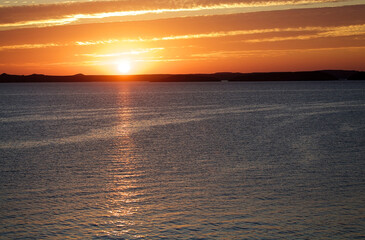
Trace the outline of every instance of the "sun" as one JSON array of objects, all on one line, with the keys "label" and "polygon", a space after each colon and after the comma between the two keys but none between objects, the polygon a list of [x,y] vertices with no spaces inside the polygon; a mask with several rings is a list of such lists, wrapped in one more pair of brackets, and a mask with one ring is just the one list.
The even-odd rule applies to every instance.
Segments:
[{"label": "sun", "polygon": [[125,74],[129,73],[131,69],[131,65],[130,61],[124,60],[119,62],[118,61],[117,66],[118,70],[120,73]]}]

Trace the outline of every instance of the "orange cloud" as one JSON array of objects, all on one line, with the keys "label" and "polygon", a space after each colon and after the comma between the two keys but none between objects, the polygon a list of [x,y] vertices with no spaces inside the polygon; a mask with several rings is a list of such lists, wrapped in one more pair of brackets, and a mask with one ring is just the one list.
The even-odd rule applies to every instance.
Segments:
[{"label": "orange cloud", "polygon": [[187,38],[191,35],[203,36],[205,34],[217,33],[218,35],[222,32],[230,32],[234,35],[240,33],[239,31],[247,32],[265,29],[300,28],[311,27],[327,27],[353,25],[360,25],[365,23],[365,5],[355,6],[329,8],[307,9],[278,11],[237,14],[233,14],[221,16],[205,16],[144,21],[105,23],[98,23],[77,25],[63,26],[45,28],[19,29],[4,31],[0,31],[0,45],[6,45],[37,44],[53,42],[54,43],[67,43],[76,42],[87,45],[95,44],[110,43],[110,41],[118,41],[122,39],[158,39],[171,36],[180,36],[180,38]]},{"label": "orange cloud", "polygon": [[45,48],[49,47],[53,47],[64,46],[59,44],[53,43],[47,43],[45,44],[30,44],[14,45],[4,46],[0,46],[0,51],[5,50],[25,49]]},{"label": "orange cloud", "polygon": [[149,48],[147,49],[142,49],[132,50],[124,52],[116,52],[104,54],[95,54],[97,53],[89,54],[77,54],[77,56],[84,56],[96,58],[103,58],[116,57],[128,55],[139,55],[145,53],[149,53],[164,50],[164,48]]},{"label": "orange cloud", "polygon": [[364,35],[365,33],[365,23],[360,25],[341,26],[335,27],[309,27],[301,29],[302,28],[294,29],[285,29],[283,30],[292,31],[317,31],[317,33],[308,35],[301,35],[289,37],[282,37],[264,38],[260,38],[256,39],[246,40],[246,42],[253,42],[251,43],[260,42],[274,42],[278,41],[299,40],[305,40],[317,38],[339,37],[348,36],[357,36]]},{"label": "orange cloud", "polygon": [[32,27],[40,27],[61,25],[78,22],[87,19],[100,19],[131,16],[150,14],[154,14],[188,12],[198,12],[206,10],[212,10],[211,15],[217,14],[216,10],[229,9],[240,9],[247,12],[247,8],[268,7],[282,5],[285,9],[289,5],[304,5],[316,3],[335,3],[340,1],[334,0],[282,0],[278,1],[262,0],[243,0],[239,1],[227,0],[218,0],[214,1],[198,0],[177,1],[159,0],[129,1],[105,1],[79,2],[56,4],[30,5],[26,6],[4,7],[0,7],[0,28]]}]

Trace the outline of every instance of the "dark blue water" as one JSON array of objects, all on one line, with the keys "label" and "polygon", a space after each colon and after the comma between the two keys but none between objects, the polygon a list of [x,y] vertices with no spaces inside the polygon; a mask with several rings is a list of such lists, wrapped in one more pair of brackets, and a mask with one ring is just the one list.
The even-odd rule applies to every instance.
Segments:
[{"label": "dark blue water", "polygon": [[0,84],[0,239],[6,239],[208,239],[351,239],[365,237],[365,82],[338,82],[197,83],[52,83]]}]

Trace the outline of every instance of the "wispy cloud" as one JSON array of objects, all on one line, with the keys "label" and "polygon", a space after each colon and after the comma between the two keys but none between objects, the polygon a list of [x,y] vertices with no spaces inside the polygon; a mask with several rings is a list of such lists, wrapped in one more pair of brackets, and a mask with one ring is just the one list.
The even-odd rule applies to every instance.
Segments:
[{"label": "wispy cloud", "polygon": [[134,1],[131,0],[127,1],[101,1],[77,3],[57,4],[51,4],[31,6],[7,7],[0,8],[0,28],[35,27],[40,27],[60,25],[75,23],[84,20],[95,20],[109,18],[132,16],[151,14],[175,13],[182,12],[197,12],[209,10],[213,10],[211,14],[217,14],[216,10],[239,9],[246,10],[249,8],[280,6],[297,5],[306,5],[316,3],[331,3],[342,2],[337,0],[283,0],[279,1],[263,0],[240,0],[242,1],[224,0],[209,1],[203,0],[170,1],[164,0],[156,0]]},{"label": "wispy cloud", "polygon": [[44,44],[26,44],[16,45],[0,46],[0,51],[5,50],[9,50],[26,49],[31,49],[42,48],[53,47],[66,46],[63,44],[51,43],[48,43]]},{"label": "wispy cloud", "polygon": [[98,58],[102,58],[115,57],[129,55],[138,55],[146,53],[154,52],[164,50],[164,48],[148,48],[146,49],[142,49],[132,50],[124,52],[118,52],[106,54],[99,54],[95,53],[91,54],[77,54],[77,56],[84,56]]},{"label": "wispy cloud", "polygon": [[[195,34],[177,35],[160,37],[150,38],[125,39],[113,39],[93,41],[87,41],[83,42],[79,41],[76,42],[77,45],[91,45],[104,44],[122,42],[153,42],[158,41],[181,40],[195,39],[208,38],[215,38],[232,36],[247,35],[254,34],[267,33],[287,31],[298,31],[309,30],[312,28],[287,28],[283,29],[279,28],[272,29],[264,29],[248,30],[226,31]],[[311,29],[317,29],[316,27]]]},{"label": "wispy cloud", "polygon": [[279,41],[300,40],[306,40],[318,38],[340,37],[351,36],[356,36],[365,34],[365,24],[361,24],[363,25],[357,25],[343,26],[327,28],[319,27],[313,27],[305,28],[302,30],[307,31],[317,31],[317,33],[313,34],[293,36],[289,37],[279,37],[265,38],[261,38],[246,40],[245,42],[257,43],[258,42],[275,42]]},{"label": "wispy cloud", "polygon": [[232,36],[249,35],[254,35],[266,33],[298,32],[316,32],[318,33],[307,35],[301,35],[290,37],[259,38],[244,41],[249,42],[273,41],[294,40],[302,40],[323,37],[332,37],[353,36],[365,34],[365,24],[361,24],[359,25],[342,26],[328,27],[308,27],[286,28],[278,28],[262,29],[246,30],[228,31],[214,32],[198,34],[194,34],[178,35],[155,38],[122,39],[114,39],[94,41],[76,42],[76,44],[81,45],[91,45],[112,43],[121,42],[147,42],[162,41],[191,39],[212,38],[228,37]]},{"label": "wispy cloud", "polygon": [[[313,34],[301,34],[296,36],[284,37],[258,38],[245,40],[243,41],[254,43],[261,42],[271,42],[293,40],[305,40],[317,38],[339,37],[348,36],[356,36],[365,34],[365,24],[361,24],[357,25],[342,26],[328,27],[309,27],[287,28],[278,28],[262,29],[246,30],[226,31],[205,33],[167,36],[157,38],[117,39],[110,39],[91,41],[77,41],[72,44],[59,44],[55,43],[35,44],[26,44],[14,45],[0,46],[0,50],[25,49],[56,47],[74,45],[78,46],[97,45],[103,45],[127,42],[153,42],[162,41],[183,40],[209,38],[216,38],[236,36],[247,35],[252,35],[254,36],[267,33],[285,33],[283,32],[304,33],[306,32],[311,33],[316,32]],[[99,57],[103,57],[130,54],[128,55],[139,54],[158,50],[162,50],[165,48],[150,48],[146,49],[141,49],[118,53],[106,54],[107,55],[99,54],[80,54],[86,56]]]},{"label": "wispy cloud", "polygon": [[363,24],[365,23],[364,13],[365,5],[360,6],[353,6],[330,8],[300,9],[295,9],[280,11],[245,13],[216,16],[199,16],[183,18],[122,22],[94,23],[62,26],[49,28],[34,28],[0,31],[0,45],[8,45],[35,44],[53,42],[68,44],[74,42],[78,45],[98,45],[116,43],[123,41],[138,42],[149,42],[165,40],[177,40],[221,37],[265,33],[276,31],[281,31],[285,28],[316,27],[316,26],[325,27],[345,26]]},{"label": "wispy cloud", "polygon": [[329,51],[348,50],[354,50],[356,51],[361,50],[365,50],[365,46],[361,47],[342,47],[334,47],[328,48],[324,47],[314,48],[308,48],[302,49],[303,48],[292,49],[288,49],[254,50],[243,50],[221,51],[215,51],[207,53],[195,54],[190,55],[196,59],[210,59],[214,58],[218,59],[223,58],[242,57],[259,56],[263,57],[268,56],[278,56],[288,54],[293,54],[309,52],[325,52]]},{"label": "wispy cloud", "polygon": [[84,46],[89,45],[94,45],[107,44],[119,42],[121,41],[117,39],[109,39],[107,40],[91,41],[76,41],[75,44],[78,45]]},{"label": "wispy cloud", "polygon": [[201,59],[193,58],[159,58],[161,59],[156,58],[154,59],[138,59],[134,61],[137,62],[174,62],[191,61],[201,61]]}]

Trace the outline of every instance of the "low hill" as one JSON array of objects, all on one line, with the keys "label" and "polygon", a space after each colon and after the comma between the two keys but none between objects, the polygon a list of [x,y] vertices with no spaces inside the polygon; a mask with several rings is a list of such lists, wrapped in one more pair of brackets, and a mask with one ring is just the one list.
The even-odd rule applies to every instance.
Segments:
[{"label": "low hill", "polygon": [[0,83],[13,82],[13,83],[20,82],[112,82],[135,81],[160,82],[207,82],[228,81],[232,81],[236,82],[241,81],[321,81],[346,80],[365,80],[365,72],[356,71],[325,70],[323,71],[288,72],[249,73],[243,73],[223,72],[211,74],[160,74],[138,75],[87,75],[79,74],[67,76],[52,76],[40,74],[24,75],[10,75],[4,73],[0,75]]}]

